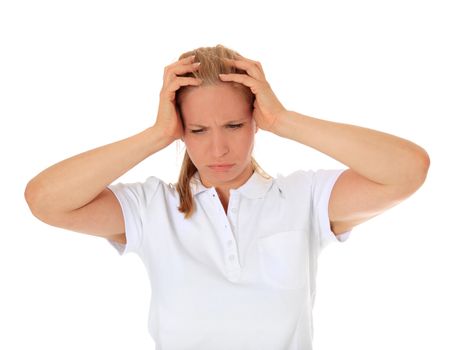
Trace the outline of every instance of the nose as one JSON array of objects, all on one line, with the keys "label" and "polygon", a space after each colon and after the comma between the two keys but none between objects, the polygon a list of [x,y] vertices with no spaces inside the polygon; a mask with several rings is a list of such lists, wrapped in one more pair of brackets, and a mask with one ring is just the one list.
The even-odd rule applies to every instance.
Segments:
[{"label": "nose", "polygon": [[223,133],[219,132],[215,132],[212,136],[211,148],[214,156],[217,158],[223,156],[229,152],[229,141],[225,135]]}]

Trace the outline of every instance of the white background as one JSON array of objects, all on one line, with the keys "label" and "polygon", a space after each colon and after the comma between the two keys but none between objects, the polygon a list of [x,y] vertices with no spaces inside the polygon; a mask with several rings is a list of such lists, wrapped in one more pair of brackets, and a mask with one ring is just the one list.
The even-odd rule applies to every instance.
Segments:
[{"label": "white background", "polygon": [[[314,311],[314,350],[458,349],[456,331],[458,320],[456,197],[457,150],[456,127],[458,87],[457,52],[458,15],[452,1],[328,1],[232,1],[226,2],[204,1],[12,1],[0,2],[1,181],[3,186],[1,206],[0,303],[0,349],[155,349],[146,327],[150,294],[148,278],[139,258],[133,254],[121,258],[105,239],[49,226],[32,216],[24,199],[25,184],[40,171],[65,158],[131,136],[154,124],[164,67],[177,60],[181,53],[202,46],[222,44],[262,63],[268,82],[285,107],[309,116],[381,130],[410,140],[425,148],[432,159],[428,179],[420,190],[399,205],[356,228],[347,242],[330,246],[320,256],[317,296]],[[298,169],[341,168],[345,166],[323,154],[296,142],[260,130],[256,137],[255,158],[270,175],[287,174]],[[138,165],[117,180],[123,182],[142,181],[152,174],[168,182],[176,182],[185,145],[174,143]]]}]

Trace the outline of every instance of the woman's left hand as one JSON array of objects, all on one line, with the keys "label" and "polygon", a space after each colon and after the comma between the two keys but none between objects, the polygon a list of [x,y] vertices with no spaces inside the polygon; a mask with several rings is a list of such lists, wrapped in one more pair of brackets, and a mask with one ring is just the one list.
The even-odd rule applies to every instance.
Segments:
[{"label": "woman's left hand", "polygon": [[255,119],[257,126],[264,130],[273,132],[281,116],[286,110],[275,95],[266,79],[260,62],[251,60],[241,56],[237,56],[237,59],[224,59],[227,63],[232,65],[241,70],[245,70],[248,74],[238,74],[234,73],[228,74],[221,74],[219,78],[223,81],[232,81],[240,83],[250,88],[255,96],[253,115]]}]

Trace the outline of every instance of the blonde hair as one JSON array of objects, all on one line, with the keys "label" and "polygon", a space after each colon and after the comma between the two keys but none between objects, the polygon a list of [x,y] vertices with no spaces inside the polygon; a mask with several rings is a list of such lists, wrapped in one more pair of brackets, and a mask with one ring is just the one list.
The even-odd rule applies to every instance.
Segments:
[{"label": "blonde hair", "polygon": [[[222,83],[219,78],[219,74],[224,73],[224,74],[231,73],[246,74],[246,72],[226,64],[222,58],[227,58],[234,59],[239,53],[220,44],[213,47],[201,47],[184,53],[180,55],[179,60],[195,54],[194,62],[201,62],[198,70],[180,75],[183,77],[193,77],[202,79],[200,86],[211,85],[217,85]],[[179,211],[185,214],[185,219],[190,218],[195,210],[195,206],[190,186],[190,182],[197,169],[186,151],[185,152],[178,180],[174,185],[179,195],[180,199]],[[232,82],[228,82],[235,88],[240,90],[253,110],[253,105],[255,96],[248,87],[240,83]],[[193,86],[183,86],[176,93],[176,99],[177,111],[182,122],[183,130],[185,130],[184,122],[182,117],[181,108],[182,99],[186,92],[195,87]],[[251,160],[251,164],[254,170],[267,179],[272,178],[259,165],[252,155]]]}]

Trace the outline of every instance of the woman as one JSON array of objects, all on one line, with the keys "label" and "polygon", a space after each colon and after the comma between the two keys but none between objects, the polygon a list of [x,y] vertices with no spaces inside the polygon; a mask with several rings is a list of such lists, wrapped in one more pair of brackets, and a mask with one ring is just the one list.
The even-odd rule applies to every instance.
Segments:
[{"label": "woman", "polygon": [[[148,272],[152,294],[150,307],[149,330],[159,349],[290,349],[311,349],[313,333],[312,307],[314,302],[317,259],[321,251],[329,242],[345,242],[353,227],[379,214],[410,196],[424,183],[429,166],[429,158],[425,150],[410,141],[370,129],[317,119],[286,109],[276,97],[265,77],[261,64],[221,45],[199,48],[181,55],[180,59],[165,68],[157,119],[153,126],[129,138],[82,153],[45,169],[28,183],[25,196],[33,214],[45,223],[74,231],[105,237],[121,254],[132,251],[140,256]],[[258,128],[301,143],[328,155],[346,165],[349,169],[308,171],[298,170],[285,177],[272,178],[264,173],[251,155]],[[184,140],[186,151],[178,182],[170,185],[151,175],[144,183],[110,184],[137,164],[178,139]]]}]

